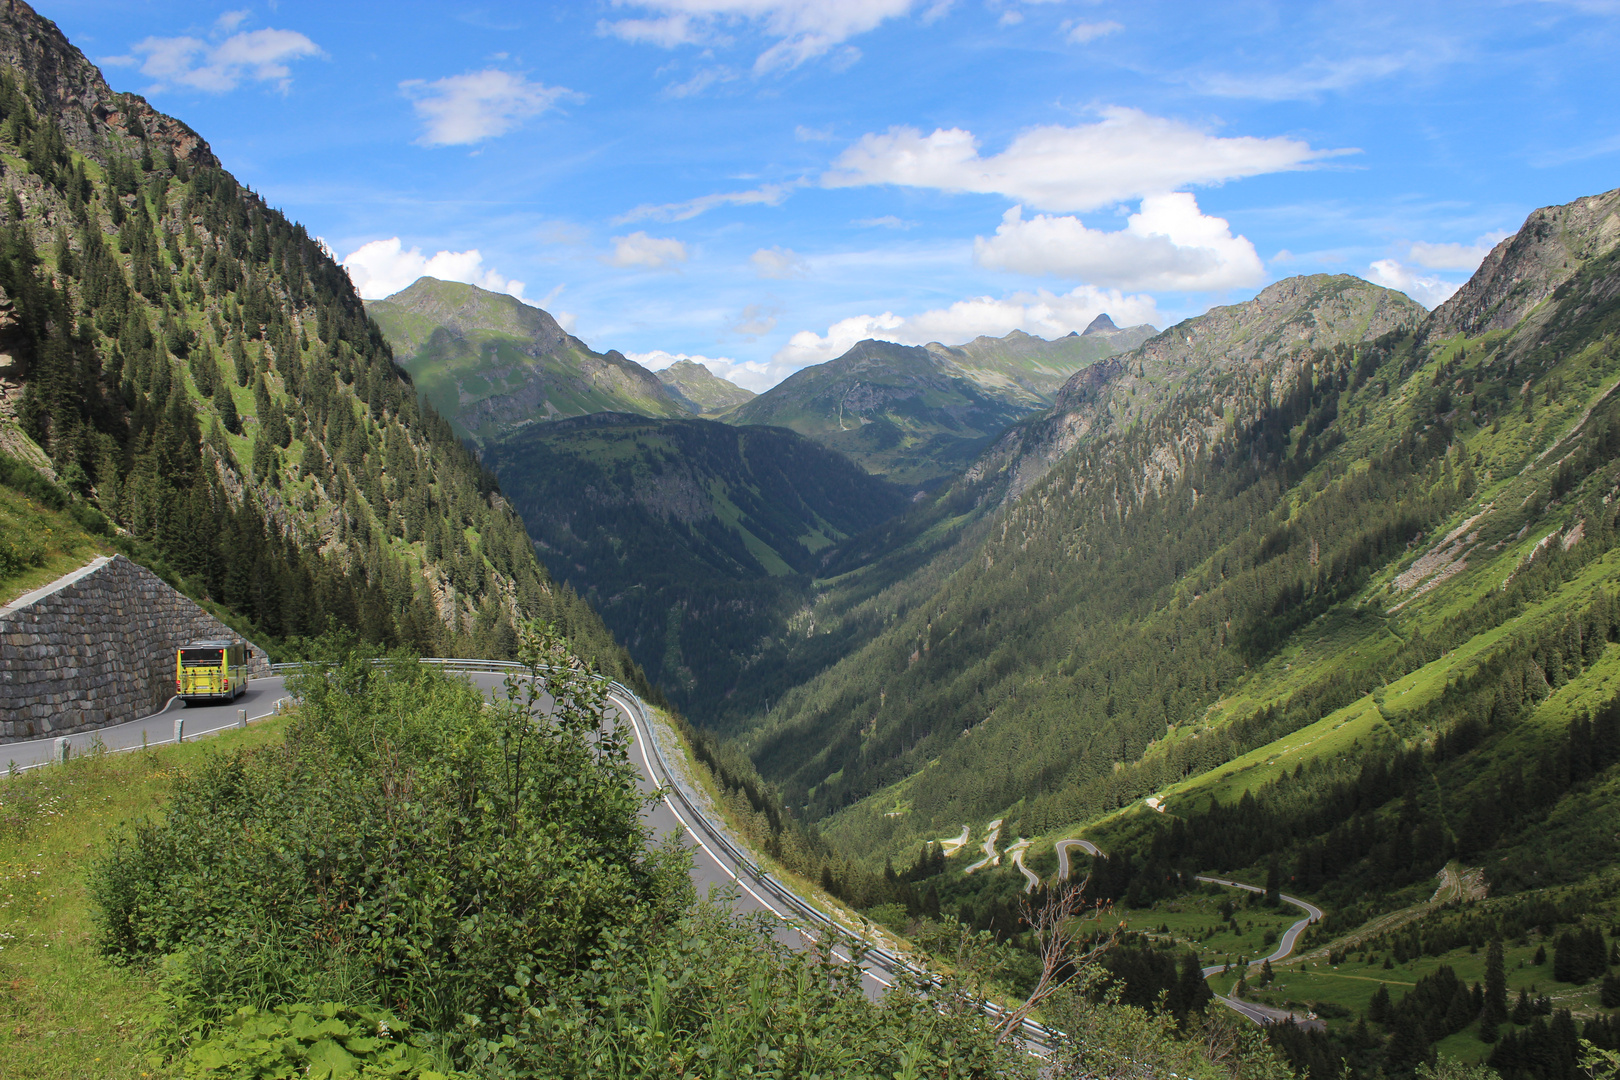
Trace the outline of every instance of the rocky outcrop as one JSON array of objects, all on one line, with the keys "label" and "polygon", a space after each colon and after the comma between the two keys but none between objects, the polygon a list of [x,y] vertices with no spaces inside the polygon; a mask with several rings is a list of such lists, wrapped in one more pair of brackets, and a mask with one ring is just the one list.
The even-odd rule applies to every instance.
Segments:
[{"label": "rocky outcrop", "polygon": [[1433,312],[1421,330],[1427,340],[1462,334],[1472,336],[1514,328],[1591,260],[1620,248],[1620,188],[1558,206],[1545,207],[1532,212],[1518,232],[1496,245],[1467,283]]},{"label": "rocky outcrop", "polygon": [[[0,742],[19,741],[97,729],[136,719],[159,708],[173,694],[174,648],[190,640],[241,636],[146,569],[122,556],[104,557],[0,609]],[[265,650],[251,644],[250,674],[256,677],[269,674]]]},{"label": "rocky outcrop", "polygon": [[21,0],[0,0],[0,66],[10,66],[27,73],[45,111],[57,119],[69,144],[98,162],[106,162],[105,150],[112,145],[126,153],[137,152],[144,140],[160,155],[167,151],[195,166],[216,167],[220,164],[205,141],[185,124],[154,109],[139,95],[113,92],[92,63],[70,43],[52,21],[41,16]]}]

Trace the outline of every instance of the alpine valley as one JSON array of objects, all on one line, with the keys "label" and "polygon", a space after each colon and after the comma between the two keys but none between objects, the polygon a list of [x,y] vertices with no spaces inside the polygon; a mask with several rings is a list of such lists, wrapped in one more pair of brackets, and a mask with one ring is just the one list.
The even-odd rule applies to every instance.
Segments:
[{"label": "alpine valley", "polygon": [[[794,1077],[1067,1077],[1088,1080],[1615,1080],[1620,1044],[1620,188],[1537,210],[1436,308],[1348,273],[1289,276],[1160,330],[1083,308],[1084,331],[914,344],[868,339],[755,395],[691,359],[654,371],[547,311],[507,294],[430,276],[366,302],[323,243],[233,176],[198,132],[106,80],[50,21],[15,0],[0,6],[0,602],[7,617],[104,554],[137,561],[282,663],[263,711],[195,737],[174,699],[162,743],[7,737],[37,754],[0,786],[0,1076]],[[596,38],[725,49],[755,18],[711,5],[720,15],[596,23]],[[638,230],[585,257],[653,282],[696,273],[705,253]],[[631,210],[613,226],[783,203],[792,184]],[[400,83],[424,123],[461,117],[432,94],[513,74]],[[1011,209],[981,261],[1067,219]],[[810,264],[783,248],[759,248],[748,272],[779,286]],[[34,635],[7,632],[4,679],[48,657]],[[1140,213],[1109,241],[1178,257]],[[240,11],[172,48],[218,58]],[[792,197],[847,197],[860,184],[836,169]],[[918,133],[899,127],[854,145],[869,157]],[[1195,267],[1251,243],[1227,230]],[[1070,44],[1123,26],[1064,23]],[[917,135],[942,155],[969,134]]]}]

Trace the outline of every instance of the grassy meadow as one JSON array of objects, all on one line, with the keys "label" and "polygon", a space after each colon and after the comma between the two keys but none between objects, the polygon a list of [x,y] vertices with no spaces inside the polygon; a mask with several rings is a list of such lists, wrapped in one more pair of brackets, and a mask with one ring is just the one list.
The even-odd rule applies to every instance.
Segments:
[{"label": "grassy meadow", "polygon": [[86,879],[94,859],[116,832],[161,809],[172,778],[195,767],[206,755],[280,740],[285,720],[272,719],[197,742],[122,753],[91,754],[60,765],[16,773],[0,781],[0,1080],[50,1080],[87,1077],[138,1078],[164,1075],[141,1054],[142,1034],[165,1020],[153,973],[109,965],[96,951],[96,930]]}]

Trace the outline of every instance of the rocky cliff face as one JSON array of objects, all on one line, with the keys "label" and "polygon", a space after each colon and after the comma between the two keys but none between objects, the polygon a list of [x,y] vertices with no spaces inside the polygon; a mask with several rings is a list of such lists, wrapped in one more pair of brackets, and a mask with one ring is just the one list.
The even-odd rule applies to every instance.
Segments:
[{"label": "rocky cliff face", "polygon": [[99,162],[105,162],[108,148],[138,156],[144,138],[160,153],[167,150],[193,166],[216,167],[220,164],[205,141],[181,121],[156,111],[139,95],[112,92],[95,66],[50,22],[20,0],[5,0],[0,5],[0,65],[28,72],[44,111],[56,118],[69,145]]},{"label": "rocky cliff face", "polygon": [[1535,210],[1516,234],[1500,242],[1490,253],[1467,284],[1433,312],[1422,328],[1425,339],[1445,338],[1456,334],[1476,335],[1513,328],[1567,282],[1588,262],[1620,248],[1620,188],[1560,205]]}]

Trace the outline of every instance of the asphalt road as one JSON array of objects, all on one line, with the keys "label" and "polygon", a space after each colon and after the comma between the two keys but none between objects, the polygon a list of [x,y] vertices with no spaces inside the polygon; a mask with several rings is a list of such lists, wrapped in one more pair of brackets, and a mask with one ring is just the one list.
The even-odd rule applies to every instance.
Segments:
[{"label": "asphalt road", "polygon": [[[71,756],[79,756],[91,752],[97,740],[110,751],[125,751],[174,742],[174,721],[183,720],[183,737],[186,741],[237,725],[239,711],[244,711],[249,722],[274,714],[279,700],[286,697],[284,679],[273,676],[250,681],[248,689],[233,702],[189,705],[172,698],[164,709],[147,717],[116,726],[67,736]],[[50,762],[54,754],[55,737],[0,745],[0,762],[7,762],[19,769],[35,768]]]},{"label": "asphalt road", "polygon": [[[1279,961],[1291,955],[1299,935],[1314,921],[1323,917],[1322,910],[1302,899],[1285,894],[1279,894],[1282,900],[1305,911],[1307,915],[1290,926],[1281,937],[1275,951],[1266,957],[1253,961],[1250,966],[1257,966],[1268,960]],[[1241,1000],[1217,995],[1217,1000],[1260,1025],[1289,1020],[1293,1016],[1286,1011]],[[1100,849],[1092,842],[1081,839],[1065,839],[1055,843],[1059,864],[1059,880],[1067,879],[1070,872],[1070,849],[1077,846],[1093,856],[1100,854]],[[1229,879],[1199,875],[1197,880],[1235,888],[1254,893],[1264,893],[1263,888]],[[1213,965],[1201,969],[1206,978],[1222,971],[1224,965]],[[1320,1025],[1320,1021],[1308,1020],[1303,1026]]]}]

